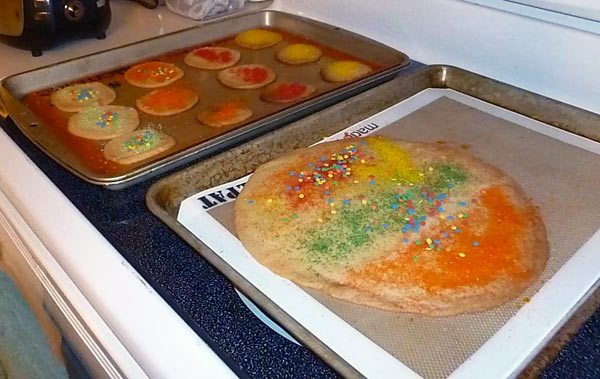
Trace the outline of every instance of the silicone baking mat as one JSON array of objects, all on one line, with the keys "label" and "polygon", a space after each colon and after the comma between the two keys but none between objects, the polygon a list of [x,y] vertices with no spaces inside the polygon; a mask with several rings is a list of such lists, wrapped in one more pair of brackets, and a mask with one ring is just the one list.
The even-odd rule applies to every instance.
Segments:
[{"label": "silicone baking mat", "polygon": [[[476,157],[501,169],[520,183],[525,192],[540,209],[547,231],[550,248],[550,258],[541,278],[516,299],[489,311],[450,317],[435,318],[412,314],[392,313],[337,300],[313,290],[304,290],[323,305],[386,351],[420,375],[429,378],[445,378],[471,356],[523,307],[534,297],[536,293],[600,227],[600,193],[596,190],[600,179],[600,144],[564,132],[450,90],[430,90],[422,92],[406,101],[334,136],[329,139],[376,134],[404,140],[434,142],[465,150]],[[233,228],[233,200],[247,179],[242,179],[197,194],[182,202],[178,220],[211,248],[217,238],[235,239]],[[233,254],[246,255],[243,260],[258,265],[243,248],[238,251],[217,251],[227,262]],[[211,227],[205,223],[210,218],[217,221],[228,230],[205,231]],[[275,275],[264,269],[259,275]],[[527,317],[526,313],[519,312],[519,317]],[[255,278],[244,276],[253,283]],[[208,213],[205,219],[200,213]]]}]

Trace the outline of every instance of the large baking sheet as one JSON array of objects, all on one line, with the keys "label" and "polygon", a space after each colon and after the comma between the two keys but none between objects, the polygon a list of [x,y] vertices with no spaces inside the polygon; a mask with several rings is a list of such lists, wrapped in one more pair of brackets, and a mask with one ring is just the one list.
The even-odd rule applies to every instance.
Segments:
[{"label": "large baking sheet", "polygon": [[[358,135],[373,132],[411,140],[442,142],[458,148],[468,149],[472,154],[497,166],[517,179],[541,210],[551,244],[551,258],[542,278],[517,299],[501,307],[482,313],[437,319],[420,316],[389,313],[336,300],[313,291],[304,295],[286,290],[295,286],[284,280],[265,283],[270,272],[248,270],[249,262],[259,265],[247,256],[228,229],[232,220],[231,203],[227,199],[234,198],[244,179],[216,188],[222,192],[216,194],[211,190],[195,194],[191,192],[196,185],[196,192],[211,187],[200,184],[192,168],[175,179],[184,183],[177,190],[168,179],[153,188],[148,197],[150,208],[165,220],[165,213],[177,211],[180,195],[194,195],[186,202],[198,204],[199,213],[194,218],[185,210],[180,220],[202,239],[201,243],[179,227],[174,228],[206,256],[216,255],[220,261],[212,259],[230,278],[293,333],[338,366],[350,367],[364,375],[372,375],[384,367],[390,367],[389,353],[424,377],[445,377],[461,365],[458,374],[468,375],[477,370],[464,361],[475,362],[503,338],[515,334],[510,352],[519,351],[519,355],[482,363],[479,367],[481,374],[486,366],[504,364],[500,369],[513,374],[526,363],[531,356],[598,279],[598,271],[577,268],[580,281],[567,302],[555,308],[556,300],[545,298],[543,294],[569,283],[564,274],[555,275],[560,268],[567,269],[594,252],[589,247],[581,247],[600,228],[600,208],[595,187],[600,180],[600,169],[599,144],[534,121],[453,91],[428,90],[367,121],[359,123],[349,134]],[[396,101],[401,100],[423,89],[420,83],[426,71],[430,81],[442,72],[446,77],[444,84],[452,84],[447,75],[482,83],[478,90],[497,94],[507,87],[461,70],[437,67],[397,80],[397,85],[406,85],[415,92],[405,91]],[[376,352],[378,369],[361,362],[361,357]],[[519,342],[519,335],[532,334],[532,329],[545,338]],[[361,334],[347,330],[348,323],[375,342],[376,347],[364,342]],[[360,342],[362,349],[353,353],[344,348]],[[510,87],[525,100],[534,95]],[[592,127],[579,119],[576,125],[579,131]],[[527,324],[541,316],[544,322],[532,328]],[[507,325],[520,326],[521,330],[506,331]],[[221,244],[213,239],[229,239],[232,243]],[[335,335],[345,335],[343,342],[335,341]],[[587,120],[595,120],[591,114],[583,112]],[[295,304],[299,302],[302,309],[296,314]],[[203,244],[211,246],[216,253],[211,253]],[[578,249],[577,257],[566,263]],[[318,343],[328,344],[329,352]],[[213,208],[208,215],[202,208]],[[547,103],[548,99],[539,98],[540,103]],[[245,276],[240,286],[239,275]],[[543,290],[535,295],[547,280]],[[245,263],[237,266],[239,258]],[[543,106],[536,110],[542,114]],[[226,268],[221,267],[225,258]],[[277,305],[270,304],[276,298]],[[271,286],[282,287],[275,290]]]},{"label": "large baking sheet", "polygon": [[[390,77],[410,62],[405,54],[356,34],[328,25],[293,15],[272,11],[262,11],[205,24],[199,27],[9,77],[1,81],[0,92],[9,113],[24,134],[61,164],[87,181],[115,189],[131,183],[150,173],[158,173],[166,168],[216,151],[262,133],[307,114]],[[57,87],[76,82],[100,81],[112,87],[117,94],[115,104],[135,107],[135,100],[152,90],[134,87],[124,80],[123,73],[133,64],[154,59],[174,63],[184,71],[184,77],[172,85],[190,87],[199,93],[201,101],[191,110],[169,117],[157,117],[140,112],[140,128],[153,127],[173,137],[176,142],[174,147],[163,153],[138,163],[120,165],[106,160],[102,152],[106,141],[94,141],[77,137],[65,131],[70,114],[60,111],[50,105],[49,96]],[[305,100],[289,104],[275,104],[259,100],[261,89],[249,90],[236,90],[222,86],[216,79],[216,72],[191,68],[183,63],[183,56],[194,48],[207,45],[233,47],[243,52],[239,64],[262,63],[274,69],[280,81],[300,81],[317,87],[316,94]],[[241,125],[221,128],[212,128],[201,124],[194,118],[198,113],[216,103],[243,98],[255,114]],[[324,81],[318,73],[323,64],[338,59],[358,60],[368,64],[374,70],[367,76],[351,82],[333,83]],[[287,65],[278,61],[274,57],[276,51],[287,44],[300,42],[308,43],[320,46],[324,54],[317,63],[299,65]],[[273,47],[254,51],[237,47],[232,38],[239,32],[253,28],[267,28],[282,33],[283,41]]]}]

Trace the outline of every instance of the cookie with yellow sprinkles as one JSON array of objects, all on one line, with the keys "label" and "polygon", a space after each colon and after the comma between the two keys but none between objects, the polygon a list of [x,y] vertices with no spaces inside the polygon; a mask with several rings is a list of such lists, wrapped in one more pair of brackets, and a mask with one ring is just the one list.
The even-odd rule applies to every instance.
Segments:
[{"label": "cookie with yellow sprinkles", "polygon": [[250,49],[255,50],[261,49],[273,46],[279,43],[282,39],[282,35],[276,32],[264,29],[251,29],[238,34],[234,39],[235,43],[240,46],[246,48]]},{"label": "cookie with yellow sprinkles", "polygon": [[331,82],[341,82],[354,80],[369,74],[372,70],[367,64],[356,61],[341,60],[343,61],[335,61],[325,64],[321,70],[321,75],[324,80]]},{"label": "cookie with yellow sprinkles", "polygon": [[538,212],[515,181],[499,170],[463,152],[438,145],[393,140],[382,137],[370,137],[365,139],[350,139],[320,144],[310,148],[295,150],[258,168],[246,185],[235,204],[235,227],[239,238],[256,260],[277,274],[306,287],[314,288],[337,298],[390,311],[419,313],[432,316],[442,316],[486,310],[500,305],[516,297],[537,279],[543,270],[549,254],[545,229]]}]

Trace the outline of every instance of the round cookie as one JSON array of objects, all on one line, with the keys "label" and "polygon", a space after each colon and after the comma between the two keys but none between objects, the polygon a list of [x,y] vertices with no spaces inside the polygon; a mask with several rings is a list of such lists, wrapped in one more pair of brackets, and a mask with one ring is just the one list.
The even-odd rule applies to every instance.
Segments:
[{"label": "round cookie", "polygon": [[261,29],[252,29],[241,33],[236,36],[234,40],[236,44],[243,47],[256,50],[265,48],[273,46],[280,42],[282,38],[281,34],[267,30]]},{"label": "round cookie", "polygon": [[53,92],[50,97],[51,103],[59,109],[66,112],[78,112],[87,107],[92,106],[101,106],[110,104],[116,98],[116,94],[110,87],[98,82],[93,82],[89,83],[71,85]]},{"label": "round cookie", "polygon": [[309,85],[296,82],[277,82],[266,86],[261,95],[261,99],[269,102],[280,103],[284,103],[296,101],[310,96],[316,91],[316,87],[312,85]]},{"label": "round cookie", "polygon": [[130,68],[125,72],[124,77],[127,82],[135,86],[145,88],[156,88],[166,86],[178,80],[184,76],[184,72],[178,67],[176,65],[164,62],[153,61],[139,64]]},{"label": "round cookie", "polygon": [[106,105],[108,106],[89,107],[70,117],[68,123],[68,131],[77,136],[94,140],[101,140],[114,138],[125,133],[135,130],[139,124],[139,119],[137,111],[133,108],[124,106],[114,105]]},{"label": "round cookie", "polygon": [[184,58],[184,63],[192,67],[210,70],[220,70],[235,65],[240,60],[241,56],[240,52],[233,49],[222,47],[202,47],[189,52]]},{"label": "round cookie", "polygon": [[245,65],[240,65],[228,68],[217,73],[218,80],[224,85],[231,88],[240,89],[252,89],[264,87],[272,82],[276,79],[276,73],[271,69],[266,66],[259,64],[249,64]]},{"label": "round cookie", "polygon": [[315,62],[321,57],[322,53],[320,49],[312,45],[304,44],[291,44],[279,50],[275,55],[278,60],[285,63],[294,65]]},{"label": "round cookie", "polygon": [[147,159],[153,156],[161,153],[172,147],[175,143],[174,138],[150,128],[136,130],[120,136],[107,142],[104,148],[104,155],[107,160],[115,162],[122,165],[126,165]]},{"label": "round cookie", "polygon": [[247,107],[245,100],[235,100],[233,101],[224,102],[216,104],[198,114],[197,119],[203,124],[212,127],[219,128],[240,123],[251,117],[253,113],[251,109]]},{"label": "round cookie", "polygon": [[332,82],[339,82],[353,80],[366,75],[372,71],[370,67],[360,62],[354,61],[336,61],[325,64],[321,71],[321,75],[324,80]]},{"label": "round cookie", "polygon": [[331,142],[293,151],[259,167],[248,181],[235,203],[235,226],[238,237],[256,260],[278,274],[303,286],[314,288],[337,298],[390,311],[419,313],[432,316],[443,316],[490,309],[516,297],[540,276],[548,257],[548,245],[544,226],[537,209],[528,199],[515,181],[497,169],[463,152],[434,144],[396,141],[381,137],[371,137],[364,139],[354,138]]},{"label": "round cookie", "polygon": [[178,87],[170,87],[168,88],[160,88],[149,93],[138,99],[137,98],[136,104],[138,108],[145,113],[157,116],[168,116],[177,114],[189,110],[197,103],[199,98],[197,93],[190,89]]}]

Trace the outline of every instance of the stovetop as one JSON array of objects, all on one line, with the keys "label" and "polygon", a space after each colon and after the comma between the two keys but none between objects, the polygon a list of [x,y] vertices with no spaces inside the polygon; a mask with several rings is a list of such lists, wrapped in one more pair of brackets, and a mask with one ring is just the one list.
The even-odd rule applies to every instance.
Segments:
[{"label": "stovetop", "polygon": [[[267,378],[325,378],[338,376],[333,370],[310,351],[289,341],[273,331],[252,314],[239,298],[230,282],[165,225],[152,215],[145,205],[145,195],[149,187],[161,177],[152,178],[118,191],[111,191],[86,183],[60,167],[23,136],[10,120],[2,125],[7,133],[33,161],[89,220],[119,251],[123,256],[190,326],[240,377]],[[571,342],[543,372],[542,378],[560,378],[566,374],[592,378],[600,377],[600,310],[598,310],[581,329]],[[411,70],[418,68],[420,64],[416,62],[411,65]]]}]

